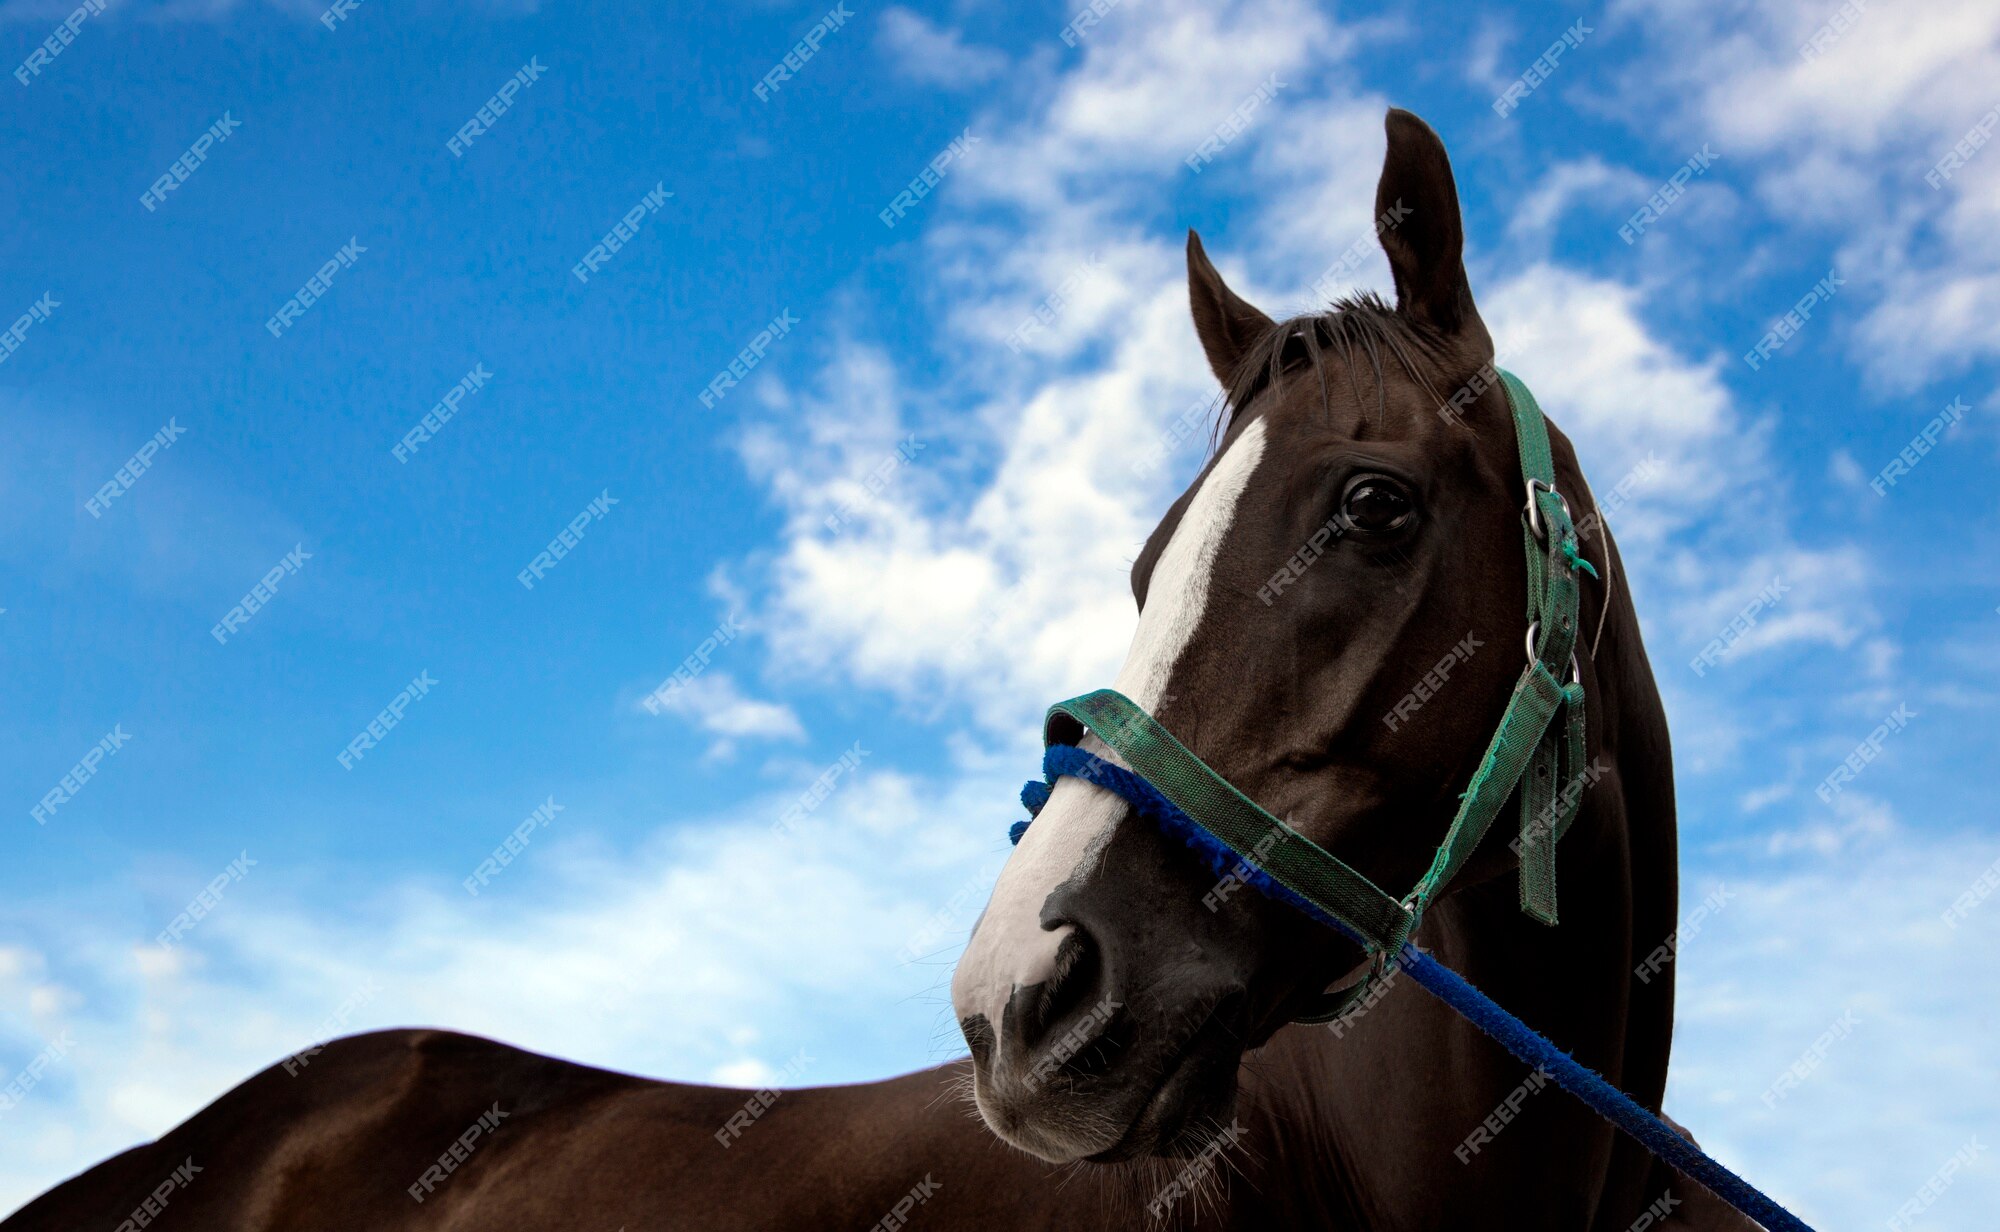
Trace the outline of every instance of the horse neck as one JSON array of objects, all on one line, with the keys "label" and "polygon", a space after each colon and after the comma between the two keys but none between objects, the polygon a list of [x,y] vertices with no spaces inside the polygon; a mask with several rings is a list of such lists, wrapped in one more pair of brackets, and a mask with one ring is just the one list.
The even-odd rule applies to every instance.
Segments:
[{"label": "horse neck", "polygon": [[[1253,1134],[1276,1144],[1272,1165],[1287,1179],[1242,1196],[1233,1215],[1241,1227],[1427,1226],[1426,1210],[1444,1218],[1480,1210],[1542,1210],[1553,1228],[1569,1210],[1584,1227],[1602,1211],[1640,1210],[1652,1171],[1649,1158],[1560,1092],[1534,1093],[1525,1112],[1481,1151],[1477,1167],[1454,1155],[1474,1129],[1523,1084],[1527,1069],[1422,990],[1402,982],[1345,1025],[1288,1027],[1246,1064],[1244,1106]],[[1521,914],[1511,873],[1449,895],[1433,907],[1416,941],[1533,1026],[1653,1109],[1661,1103],[1672,1031],[1672,965],[1640,981],[1633,970],[1672,932],[1677,908],[1676,843],[1671,757],[1663,713],[1618,562],[1616,591],[1585,605],[1585,629],[1595,626],[1598,601],[1612,604],[1592,669],[1592,753],[1610,768],[1583,796],[1578,819],[1559,847],[1561,925],[1547,929]],[[1494,827],[1510,829],[1515,815],[1510,806]]]}]

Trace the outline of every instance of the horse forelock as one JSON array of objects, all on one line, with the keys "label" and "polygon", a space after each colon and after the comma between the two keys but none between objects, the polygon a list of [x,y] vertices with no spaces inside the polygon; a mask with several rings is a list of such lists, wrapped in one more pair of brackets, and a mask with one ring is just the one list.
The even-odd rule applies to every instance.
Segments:
[{"label": "horse forelock", "polygon": [[[1247,348],[1225,390],[1215,426],[1218,441],[1264,392],[1281,386],[1293,373],[1310,368],[1319,386],[1321,408],[1330,416],[1334,411],[1334,381],[1342,379],[1363,417],[1382,427],[1391,414],[1388,373],[1392,366],[1413,382],[1432,404],[1443,401],[1439,382],[1452,379],[1451,340],[1409,320],[1374,292],[1362,292],[1333,301],[1325,310],[1300,314],[1278,322]],[[1337,378],[1329,369],[1335,362],[1341,370]]]}]

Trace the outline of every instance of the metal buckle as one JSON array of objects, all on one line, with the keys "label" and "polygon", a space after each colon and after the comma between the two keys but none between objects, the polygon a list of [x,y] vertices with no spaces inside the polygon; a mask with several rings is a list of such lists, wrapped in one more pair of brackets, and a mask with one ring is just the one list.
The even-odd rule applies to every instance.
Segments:
[{"label": "metal buckle", "polygon": [[1420,925],[1424,908],[1428,904],[1420,901],[1422,886],[1420,885],[1399,901],[1399,905],[1410,918],[1409,927],[1394,950],[1382,949],[1371,951],[1371,975],[1379,977],[1389,965],[1399,958],[1402,946],[1408,944]]},{"label": "metal buckle", "polygon": [[[1531,664],[1539,662],[1535,647],[1539,631],[1539,620],[1530,620],[1524,644],[1526,660]],[[1580,684],[1580,664],[1573,647],[1570,659],[1570,684]]]},{"label": "metal buckle", "polygon": [[1571,517],[1566,500],[1551,482],[1536,478],[1528,480],[1526,510],[1530,531],[1538,542],[1547,538],[1535,496],[1538,487],[1546,490],[1557,497],[1566,518]]}]

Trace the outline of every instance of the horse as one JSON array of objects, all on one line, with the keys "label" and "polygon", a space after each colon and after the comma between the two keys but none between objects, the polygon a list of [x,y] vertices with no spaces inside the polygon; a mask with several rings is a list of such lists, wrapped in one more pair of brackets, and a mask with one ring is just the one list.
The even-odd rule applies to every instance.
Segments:
[{"label": "horse", "polygon": [[[250,1078],[160,1138],[96,1165],[0,1222],[0,1232],[510,1229],[557,1232],[657,1229],[1440,1229],[1472,1226],[1613,1232],[1756,1227],[1643,1152],[1432,999],[1390,977],[1330,1024],[1294,1022],[1330,987],[1354,980],[1361,952],[1345,938],[1205,864],[1097,784],[1062,778],[1005,864],[952,976],[951,999],[970,1056],[932,1069],[863,1085],[757,1092],[645,1080],[438,1029],[388,1030],[337,1039]],[[1360,296],[1278,322],[1230,290],[1190,230],[1186,258],[1194,332],[1224,393],[1211,457],[1152,533],[1131,571],[1139,623],[1116,685],[1234,785],[1381,885],[1410,885],[1425,867],[1519,671],[1527,584],[1518,531],[1525,497],[1504,393],[1464,269],[1461,206],[1443,141],[1416,115],[1391,109],[1375,214],[1396,297]],[[1413,939],[1653,1110],[1664,1093],[1674,1017],[1672,969],[1635,981],[1635,966],[1674,930],[1677,907],[1675,806],[1668,731],[1619,559],[1566,437],[1551,429],[1558,489],[1586,506],[1584,554],[1601,580],[1585,590],[1574,669],[1589,696],[1588,781],[1561,850],[1562,921],[1552,928],[1521,913],[1510,885],[1518,854],[1490,835]]]}]

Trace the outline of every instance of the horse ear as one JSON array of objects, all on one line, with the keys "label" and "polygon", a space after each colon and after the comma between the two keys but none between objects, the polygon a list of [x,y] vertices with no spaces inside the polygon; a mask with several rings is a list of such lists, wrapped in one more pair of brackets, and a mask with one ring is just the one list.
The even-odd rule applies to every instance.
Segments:
[{"label": "horse ear", "polygon": [[1252,344],[1276,324],[1268,316],[1236,295],[1225,283],[1209,259],[1196,232],[1191,228],[1186,239],[1190,302],[1195,326],[1212,371],[1226,388],[1230,383],[1240,360]]},{"label": "horse ear", "polygon": [[1419,117],[1402,109],[1389,109],[1386,118],[1387,148],[1376,200],[1377,231],[1394,277],[1399,312],[1411,320],[1446,333],[1483,332],[1463,265],[1463,226],[1455,182],[1444,145],[1436,133]]}]

